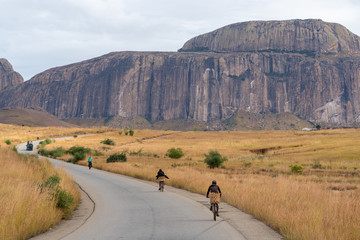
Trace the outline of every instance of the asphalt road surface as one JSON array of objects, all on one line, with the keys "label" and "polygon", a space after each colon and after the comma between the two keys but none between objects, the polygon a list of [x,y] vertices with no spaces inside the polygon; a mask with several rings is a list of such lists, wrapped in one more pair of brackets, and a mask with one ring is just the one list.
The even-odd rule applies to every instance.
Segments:
[{"label": "asphalt road surface", "polygon": [[[93,168],[90,170],[84,166],[71,164],[56,160],[50,160],[58,167],[62,167],[66,168],[67,172],[73,176],[75,180],[87,194],[94,204],[93,211],[83,224],[70,233],[53,235],[49,239],[77,240],[84,239],[88,240],[93,239],[113,240],[118,239],[196,239],[217,240],[224,239],[228,240],[235,239],[240,240],[244,239],[248,240],[252,238],[248,237],[232,224],[222,218],[222,209],[220,209],[220,216],[216,222],[212,218],[212,212],[203,204],[178,193],[167,191],[168,186],[165,186],[165,192],[159,192],[156,184],[141,181],[128,177],[99,170]],[[260,239],[281,239],[280,236],[270,230],[269,238],[257,238]],[[25,151],[25,144],[20,144],[17,149],[21,153],[30,153]],[[209,201],[203,196],[197,195],[204,200]],[[34,150],[36,147],[37,142],[34,142]],[[261,230],[254,229],[255,233],[256,232]]]}]

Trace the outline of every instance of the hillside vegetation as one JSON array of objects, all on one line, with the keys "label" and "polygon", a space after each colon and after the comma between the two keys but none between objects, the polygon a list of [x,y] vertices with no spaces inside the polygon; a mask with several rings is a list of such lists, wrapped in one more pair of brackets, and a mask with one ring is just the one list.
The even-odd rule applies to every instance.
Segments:
[{"label": "hillside vegetation", "polygon": [[[143,179],[154,181],[157,170],[161,167],[170,178],[166,183],[177,187],[204,194],[213,179],[217,180],[223,191],[223,200],[254,216],[280,232],[287,239],[319,239],[342,239],[347,240],[360,238],[360,230],[358,226],[360,219],[360,148],[360,135],[357,129],[339,129],[309,132],[295,131],[201,132],[197,131],[187,132],[142,130],[135,130],[133,136],[125,134],[126,130],[117,130],[85,137],[58,141],[45,146],[46,150],[54,150],[58,148],[69,149],[74,146],[81,146],[91,149],[94,167]],[[228,160],[219,168],[211,169],[204,163],[205,155],[211,150],[216,150]],[[127,155],[127,162],[106,163],[110,155],[122,153]],[[168,158],[167,153],[170,148],[181,149],[185,155],[178,159]],[[59,158],[67,161],[74,156],[66,154]],[[103,144],[104,139],[111,139],[114,145]],[[86,164],[86,160],[81,160],[80,164]]]},{"label": "hillside vegetation", "polygon": [[42,139],[51,137],[71,136],[77,134],[93,133],[106,131],[106,129],[95,129],[65,128],[46,127],[38,128],[25,126],[23,127],[11,125],[0,124],[0,214],[0,239],[12,240],[27,239],[42,232],[46,231],[61,221],[61,219],[69,217],[74,209],[79,204],[80,196],[78,189],[72,177],[68,176],[63,169],[55,169],[53,165],[46,160],[40,160],[36,157],[32,156],[23,156],[16,153],[13,149],[17,144],[31,140]]},{"label": "hillside vegetation", "polygon": [[43,232],[54,226],[62,219],[68,217],[78,204],[80,200],[80,195],[74,180],[66,174],[64,170],[60,169],[55,169],[51,163],[45,160],[40,160],[36,157],[30,156],[21,156],[12,150],[2,147],[0,150],[0,203],[1,201],[0,210],[1,214],[0,221],[0,239],[16,240],[19,239],[26,239]]}]

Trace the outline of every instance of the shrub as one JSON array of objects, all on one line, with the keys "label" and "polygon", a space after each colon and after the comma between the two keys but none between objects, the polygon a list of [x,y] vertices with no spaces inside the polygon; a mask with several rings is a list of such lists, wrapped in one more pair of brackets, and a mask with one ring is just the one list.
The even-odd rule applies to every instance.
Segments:
[{"label": "shrub", "polygon": [[210,154],[204,154],[205,158],[204,162],[211,168],[215,168],[220,167],[223,163],[223,162],[227,161],[227,158],[221,156],[221,155],[218,151],[214,150],[210,150],[209,153]]},{"label": "shrub", "polygon": [[75,134],[73,137],[76,138],[79,136]]},{"label": "shrub", "polygon": [[44,147],[46,145],[51,143],[53,141],[50,139],[46,139],[44,140],[39,142],[38,148]]},{"label": "shrub", "polygon": [[84,160],[85,158],[85,153],[83,152],[77,152],[74,154],[74,158],[75,162],[77,162],[81,160]]},{"label": "shrub", "polygon": [[111,139],[108,138],[100,142],[107,145],[115,145],[115,142]]},{"label": "shrub", "polygon": [[79,146],[74,146],[65,152],[71,154],[74,156],[74,157],[68,160],[69,162],[76,163],[80,160],[84,160],[86,156],[86,154],[91,154],[91,149]]},{"label": "shrub", "polygon": [[79,146],[74,146],[72,147],[66,151],[66,153],[70,153],[70,154],[74,155],[79,152],[82,153],[86,154],[90,154],[91,153],[91,149]]},{"label": "shrub", "polygon": [[302,166],[296,165],[290,165],[291,171],[292,172],[298,174],[302,174],[303,169]]},{"label": "shrub", "polygon": [[56,195],[57,203],[56,205],[57,207],[62,209],[65,210],[69,209],[74,202],[74,199],[72,195],[64,190],[58,190]]},{"label": "shrub", "polygon": [[107,163],[114,162],[126,162],[127,160],[126,154],[125,153],[122,153],[118,154],[113,154],[109,156],[109,159],[108,157],[106,161]]},{"label": "shrub", "polygon": [[64,190],[61,189],[59,185],[61,178],[57,175],[51,175],[41,186],[41,191],[45,188],[49,189],[52,196],[50,196],[56,199],[56,207],[61,209],[65,214],[67,214],[67,210],[74,204],[74,199],[72,195]]},{"label": "shrub", "polygon": [[49,177],[42,186],[42,187],[46,187],[50,189],[55,189],[60,182],[61,179],[60,178],[58,175],[53,175]]},{"label": "shrub", "polygon": [[40,155],[48,157],[49,155],[49,151],[45,149],[43,149],[43,148],[38,151],[38,152]]},{"label": "shrub", "polygon": [[134,134],[134,129],[133,131],[130,127],[129,134],[131,136],[135,135]]},{"label": "shrub", "polygon": [[117,132],[119,133],[117,134],[122,135],[122,131],[121,130]]},{"label": "shrub", "polygon": [[167,156],[174,159],[178,159],[182,157],[183,155],[184,157],[184,153],[183,153],[181,148],[171,148],[167,150],[166,156]]},{"label": "shrub", "polygon": [[11,140],[10,139],[6,139],[5,142],[7,145],[11,145]]},{"label": "shrub", "polygon": [[43,149],[43,148],[38,151],[39,154],[43,156],[54,158],[60,157],[64,155],[65,154],[65,150],[61,147],[58,148],[54,150],[49,150]]}]

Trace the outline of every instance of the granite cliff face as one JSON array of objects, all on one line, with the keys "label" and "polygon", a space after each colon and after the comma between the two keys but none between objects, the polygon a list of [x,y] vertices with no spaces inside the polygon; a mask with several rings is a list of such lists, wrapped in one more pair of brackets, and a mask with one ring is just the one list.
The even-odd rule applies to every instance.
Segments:
[{"label": "granite cliff face", "polygon": [[5,88],[14,86],[20,84],[24,82],[23,77],[18,73],[14,71],[12,66],[6,59],[2,58],[0,58],[0,90],[4,89]]},{"label": "granite cliff face", "polygon": [[[279,113],[290,112],[310,121],[340,125],[353,125],[360,122],[360,69],[359,38],[340,25],[326,23],[316,20],[296,20],[280,22],[254,22],[244,23],[249,31],[258,29],[267,32],[270,40],[259,33],[258,42],[245,45],[238,39],[253,37],[243,35],[243,23],[231,25],[187,42],[182,49],[189,51],[210,50],[214,52],[121,52],[111,53],[91,60],[51,69],[37,75],[25,83],[0,92],[0,106],[32,107],[37,106],[60,118],[99,118],[111,116],[129,117],[141,116],[151,121],[182,119],[210,122],[227,119],[240,110],[256,113]],[[311,44],[311,37],[301,40],[296,40],[300,36],[310,35],[316,36]],[[287,35],[282,34],[291,26],[298,30]],[[319,29],[324,29],[317,35]]]},{"label": "granite cliff face", "polygon": [[286,52],[299,52],[340,53],[360,53],[360,44],[359,37],[352,33],[344,27],[338,24],[325,22],[321,20],[309,19],[311,20],[268,21],[255,21],[238,23],[226,26],[212,32],[195,37],[184,44],[182,51],[195,51],[234,52],[263,51],[272,50]]}]

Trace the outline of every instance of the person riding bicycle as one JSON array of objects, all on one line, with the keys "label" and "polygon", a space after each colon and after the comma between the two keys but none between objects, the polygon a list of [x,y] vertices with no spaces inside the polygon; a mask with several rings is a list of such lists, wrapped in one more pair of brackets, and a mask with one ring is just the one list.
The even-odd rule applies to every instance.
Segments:
[{"label": "person riding bicycle", "polygon": [[210,194],[210,209],[212,212],[212,207],[211,203],[215,202],[219,204],[220,203],[221,193],[220,187],[217,184],[215,180],[213,180],[211,185],[209,187],[207,192],[206,197],[209,198],[209,192]]},{"label": "person riding bicycle", "polygon": [[159,181],[159,191],[161,188],[161,182],[164,182],[166,177],[168,179],[169,179],[162,170],[163,169],[159,169],[158,173],[157,174],[156,179],[160,180]]},{"label": "person riding bicycle", "polygon": [[92,160],[91,155],[88,160],[88,166],[90,170],[92,166]]}]

